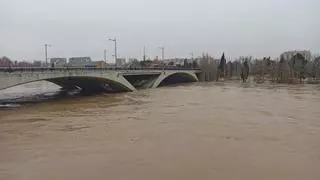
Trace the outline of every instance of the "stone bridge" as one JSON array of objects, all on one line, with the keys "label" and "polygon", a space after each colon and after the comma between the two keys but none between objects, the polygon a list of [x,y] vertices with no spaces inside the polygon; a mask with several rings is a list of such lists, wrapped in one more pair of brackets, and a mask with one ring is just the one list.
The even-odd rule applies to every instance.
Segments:
[{"label": "stone bridge", "polygon": [[193,82],[198,81],[197,75],[202,72],[197,69],[142,69],[138,70],[126,69],[116,69],[88,68],[56,68],[52,69],[46,68],[19,68],[11,69],[0,69],[0,90],[27,83],[38,81],[48,81],[58,85],[67,90],[79,88],[83,91],[91,92],[96,91],[116,92],[135,91],[136,89],[151,88],[155,88],[162,86],[179,83]]}]

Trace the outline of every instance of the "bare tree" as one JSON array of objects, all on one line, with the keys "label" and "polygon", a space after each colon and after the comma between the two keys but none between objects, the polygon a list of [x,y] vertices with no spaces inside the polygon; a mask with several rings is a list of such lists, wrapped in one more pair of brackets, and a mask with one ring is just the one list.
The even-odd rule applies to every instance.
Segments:
[{"label": "bare tree", "polygon": [[303,55],[299,53],[298,53],[294,55],[290,61],[289,64],[291,68],[293,73],[293,77],[300,80],[300,83],[303,81],[301,80],[305,78],[305,74],[306,70],[305,68],[307,63],[307,61]]}]

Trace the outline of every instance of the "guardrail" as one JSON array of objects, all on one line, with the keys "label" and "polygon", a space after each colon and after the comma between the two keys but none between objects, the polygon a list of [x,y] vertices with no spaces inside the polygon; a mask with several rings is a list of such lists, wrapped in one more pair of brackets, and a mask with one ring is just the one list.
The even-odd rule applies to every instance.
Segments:
[{"label": "guardrail", "polygon": [[54,71],[68,71],[77,70],[96,71],[111,71],[109,70],[115,71],[119,71],[138,70],[182,70],[201,70],[198,68],[190,68],[170,67],[152,67],[134,68],[130,68],[112,67],[102,68],[82,67],[63,67],[55,68],[31,67],[0,67],[0,72],[35,72]]}]

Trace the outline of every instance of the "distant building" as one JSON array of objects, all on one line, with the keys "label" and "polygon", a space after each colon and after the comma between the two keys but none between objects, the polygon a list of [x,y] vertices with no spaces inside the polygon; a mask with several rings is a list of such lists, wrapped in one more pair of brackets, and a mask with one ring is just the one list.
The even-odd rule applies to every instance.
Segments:
[{"label": "distant building", "polygon": [[50,64],[53,65],[55,66],[53,67],[65,67],[67,63],[67,59],[65,58],[51,58],[50,60]]},{"label": "distant building", "polygon": [[15,66],[18,67],[33,67],[33,64],[25,61],[21,61],[23,62],[19,62],[15,63]]},{"label": "distant building", "polygon": [[304,51],[287,51],[281,54],[280,56],[280,60],[290,61],[294,55],[295,56],[296,54],[300,54],[308,61],[312,60],[311,59],[311,52],[306,50],[302,50]]},{"label": "distant building", "polygon": [[105,61],[92,61],[91,64],[97,68],[106,68],[106,65]]},{"label": "distant building", "polygon": [[42,67],[43,64],[42,61],[33,61],[33,67]]},{"label": "distant building", "polygon": [[183,58],[177,58],[173,59],[168,59],[163,61],[166,66],[183,66],[185,61],[185,59]]},{"label": "distant building", "polygon": [[92,62],[90,57],[72,57],[68,59],[70,60],[69,61],[68,66],[75,67],[91,67],[92,65],[92,63],[90,62]]},{"label": "distant building", "polygon": [[66,64],[67,63],[67,59],[65,58],[51,58],[50,61],[50,63],[60,64],[64,64],[62,63]]}]

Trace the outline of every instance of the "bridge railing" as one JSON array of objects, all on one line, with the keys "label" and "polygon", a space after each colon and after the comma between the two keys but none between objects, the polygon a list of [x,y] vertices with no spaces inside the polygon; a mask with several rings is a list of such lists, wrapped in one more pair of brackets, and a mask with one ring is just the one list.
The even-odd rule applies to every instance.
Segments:
[{"label": "bridge railing", "polygon": [[0,72],[10,72],[8,73],[15,72],[37,72],[56,71],[71,71],[75,70],[92,71],[120,71],[139,70],[201,70],[198,68],[189,68],[177,67],[173,67],[167,66],[169,67],[150,67],[134,68],[114,67],[97,68],[95,67],[59,67],[55,68],[45,67],[0,67]]}]

